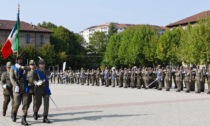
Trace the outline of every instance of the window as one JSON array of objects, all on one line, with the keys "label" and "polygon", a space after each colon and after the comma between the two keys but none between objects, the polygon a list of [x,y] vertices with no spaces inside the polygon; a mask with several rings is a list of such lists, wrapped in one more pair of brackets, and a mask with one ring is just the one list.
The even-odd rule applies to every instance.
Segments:
[{"label": "window", "polygon": [[40,35],[40,44],[44,44],[44,35]]},{"label": "window", "polygon": [[30,35],[28,33],[26,36],[26,42],[27,44],[30,43]]}]

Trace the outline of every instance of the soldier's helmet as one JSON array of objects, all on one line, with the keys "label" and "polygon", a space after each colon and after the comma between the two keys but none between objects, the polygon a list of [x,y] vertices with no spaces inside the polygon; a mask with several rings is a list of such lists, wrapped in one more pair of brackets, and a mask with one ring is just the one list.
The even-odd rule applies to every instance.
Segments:
[{"label": "soldier's helmet", "polygon": [[13,65],[12,64],[11,62],[7,62],[6,65],[7,68],[9,68]]},{"label": "soldier's helmet", "polygon": [[34,60],[30,60],[29,63],[29,65],[35,65],[35,61]]}]

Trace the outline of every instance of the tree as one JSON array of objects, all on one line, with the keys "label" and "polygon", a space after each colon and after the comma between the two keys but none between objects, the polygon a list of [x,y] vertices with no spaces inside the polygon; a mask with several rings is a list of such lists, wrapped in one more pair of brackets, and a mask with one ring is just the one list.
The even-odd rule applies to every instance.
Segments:
[{"label": "tree", "polygon": [[56,54],[54,48],[54,47],[55,46],[51,45],[45,44],[47,45],[43,45],[39,50],[39,51],[38,55],[45,60],[47,65],[54,65],[56,61]]},{"label": "tree", "polygon": [[37,51],[36,51],[34,46],[28,45],[24,46],[26,47],[20,49],[20,52],[21,56],[25,58],[26,60],[27,58],[27,62],[28,61],[32,59],[37,59],[38,58],[37,55]]},{"label": "tree", "polygon": [[119,66],[119,62],[118,53],[120,45],[121,34],[114,34],[114,36],[113,34],[109,40],[109,42],[107,46],[103,62],[102,61],[102,65],[107,66],[107,65],[110,66]]},{"label": "tree", "polygon": [[107,28],[109,29],[108,32],[108,39],[113,35],[117,33],[118,29],[116,26],[116,23],[110,23],[109,27]]},{"label": "tree", "polygon": [[103,32],[95,32],[90,38],[89,48],[95,53],[100,56],[103,56],[105,52],[107,44],[108,44],[107,35]]}]

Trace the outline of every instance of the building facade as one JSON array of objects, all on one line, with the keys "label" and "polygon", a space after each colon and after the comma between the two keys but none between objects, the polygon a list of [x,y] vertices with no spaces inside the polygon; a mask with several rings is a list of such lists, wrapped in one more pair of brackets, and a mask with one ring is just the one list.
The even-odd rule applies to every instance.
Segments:
[{"label": "building facade", "polygon": [[[19,42],[20,47],[25,47],[26,45],[30,45],[35,47],[35,49],[37,49],[45,44],[50,44],[50,35],[52,32],[52,31],[47,29],[36,26],[32,24],[31,24],[21,21],[20,24],[20,35]],[[4,20],[0,20],[0,44],[2,44],[3,45],[7,39],[12,29],[15,25],[16,21]]]},{"label": "building facade", "polygon": [[[89,45],[89,39],[94,33],[95,32],[106,32],[104,33],[108,34],[110,24],[111,24],[111,22],[109,23],[104,24],[90,27],[80,32],[80,35],[83,36],[84,39],[87,47],[88,43]],[[117,28],[117,32],[119,33],[122,32],[127,28],[131,26],[135,26],[135,24],[124,24],[114,23]],[[150,25],[152,26],[157,30],[159,34],[163,34],[165,31],[166,27],[154,25]]]},{"label": "building facade", "polygon": [[[111,22],[109,23],[108,23],[100,25],[90,27],[80,32],[80,35],[83,36],[84,39],[87,44],[89,44],[89,39],[94,33],[95,32],[105,32],[103,33],[108,34],[109,28],[109,27],[112,22]],[[124,24],[114,23],[118,30],[118,34],[119,33],[123,31],[128,27],[131,26],[135,26],[132,24]]]}]

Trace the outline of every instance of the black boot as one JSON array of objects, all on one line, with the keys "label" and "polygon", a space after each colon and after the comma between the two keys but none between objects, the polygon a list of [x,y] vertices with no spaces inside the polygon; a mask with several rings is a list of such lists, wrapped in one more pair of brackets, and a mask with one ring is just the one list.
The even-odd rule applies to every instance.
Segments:
[{"label": "black boot", "polygon": [[2,115],[5,116],[6,116],[6,112],[7,111],[3,110]]},{"label": "black boot", "polygon": [[22,118],[21,125],[28,125],[27,121],[26,120],[26,116],[23,116]]},{"label": "black boot", "polygon": [[43,121],[43,123],[52,123],[48,120],[47,116],[44,116]]},{"label": "black boot", "polygon": [[36,121],[38,118],[38,113],[36,111],[33,116]]},{"label": "black boot", "polygon": [[16,122],[16,118],[17,114],[15,113],[14,112],[11,116],[13,122]]}]

